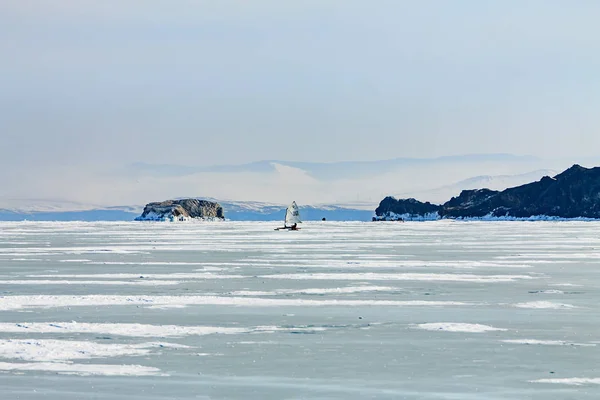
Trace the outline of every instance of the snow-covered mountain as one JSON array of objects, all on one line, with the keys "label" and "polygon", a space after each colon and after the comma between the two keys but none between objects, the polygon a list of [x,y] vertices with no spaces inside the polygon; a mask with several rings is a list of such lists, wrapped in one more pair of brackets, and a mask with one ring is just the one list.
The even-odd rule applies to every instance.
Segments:
[{"label": "snow-covered mountain", "polygon": [[80,210],[76,211],[16,211],[8,209],[0,209],[0,221],[91,221],[130,221],[139,215],[139,212],[133,212],[127,207],[108,207],[110,208]]},{"label": "snow-covered mountain", "polygon": [[130,165],[128,170],[134,174],[160,176],[178,176],[202,173],[270,173],[277,172],[277,166],[281,166],[298,169],[304,171],[313,178],[327,181],[343,179],[355,179],[361,177],[371,177],[389,173],[399,169],[428,166],[451,165],[470,165],[484,163],[501,163],[505,164],[526,163],[531,163],[539,161],[536,157],[507,154],[500,153],[498,154],[472,154],[431,158],[397,158],[385,160],[363,161],[326,162],[302,162],[279,160],[266,160],[236,165],[218,165],[205,167],[169,164],[155,164],[139,162]]}]

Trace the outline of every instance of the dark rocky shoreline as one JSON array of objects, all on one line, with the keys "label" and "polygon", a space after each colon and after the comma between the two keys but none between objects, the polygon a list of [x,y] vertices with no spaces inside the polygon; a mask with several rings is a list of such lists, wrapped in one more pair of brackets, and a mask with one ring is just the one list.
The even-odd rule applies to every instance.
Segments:
[{"label": "dark rocky shoreline", "polygon": [[574,164],[572,167],[553,177],[546,176],[538,181],[500,191],[487,189],[463,190],[459,195],[440,205],[433,204],[412,199],[396,199],[390,196],[383,199],[375,211],[377,220],[474,219],[600,219],[600,167],[586,168]]}]

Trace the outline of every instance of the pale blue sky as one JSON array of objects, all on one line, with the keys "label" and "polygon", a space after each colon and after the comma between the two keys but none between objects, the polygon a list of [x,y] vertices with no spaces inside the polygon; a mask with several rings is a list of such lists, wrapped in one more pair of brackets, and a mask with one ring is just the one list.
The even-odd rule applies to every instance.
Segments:
[{"label": "pale blue sky", "polygon": [[53,165],[124,164],[137,161],[205,165],[277,159],[308,161],[370,160],[407,156],[423,157],[470,153],[506,152],[546,157],[599,155],[600,142],[600,2],[593,0],[564,1],[552,0],[361,1],[201,0],[59,0],[53,1],[3,0],[0,4],[0,134],[2,138],[1,168],[9,164],[16,171]]}]

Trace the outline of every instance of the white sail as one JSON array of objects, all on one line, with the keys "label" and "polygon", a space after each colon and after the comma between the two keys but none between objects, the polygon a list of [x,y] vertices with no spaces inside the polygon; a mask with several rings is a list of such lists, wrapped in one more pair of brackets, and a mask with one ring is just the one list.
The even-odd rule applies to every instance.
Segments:
[{"label": "white sail", "polygon": [[286,209],[285,224],[286,226],[290,226],[294,224],[301,223],[298,206],[297,205],[295,201],[293,201],[291,205]]}]

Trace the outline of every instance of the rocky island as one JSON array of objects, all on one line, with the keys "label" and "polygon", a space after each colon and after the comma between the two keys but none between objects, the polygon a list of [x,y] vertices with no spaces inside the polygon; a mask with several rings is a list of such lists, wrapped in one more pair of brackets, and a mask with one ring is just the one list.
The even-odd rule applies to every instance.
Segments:
[{"label": "rocky island", "polygon": [[442,205],[421,202],[414,199],[398,199],[387,197],[381,201],[375,212],[374,220],[401,220],[470,219],[571,219],[575,218],[590,219],[600,219],[600,167],[586,168],[579,165],[574,166],[553,177],[546,176],[538,181],[500,191],[485,189],[465,190]]},{"label": "rocky island", "polygon": [[196,219],[203,220],[223,220],[224,216],[223,209],[219,203],[191,198],[187,199],[171,200],[150,203],[145,206],[142,214],[134,219],[137,221],[183,221]]}]

